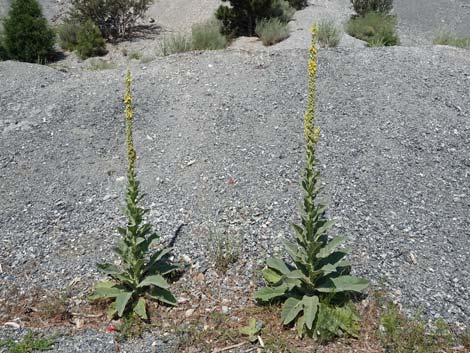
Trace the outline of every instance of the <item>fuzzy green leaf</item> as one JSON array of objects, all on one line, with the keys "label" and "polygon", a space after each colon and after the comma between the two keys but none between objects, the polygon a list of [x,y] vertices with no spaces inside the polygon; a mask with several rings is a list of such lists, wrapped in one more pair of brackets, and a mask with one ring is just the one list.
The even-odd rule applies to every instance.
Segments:
[{"label": "fuzzy green leaf", "polygon": [[102,263],[104,264],[99,264],[97,265],[98,269],[108,275],[119,274],[123,271],[116,266],[112,264],[108,263]]},{"label": "fuzzy green leaf", "polygon": [[160,261],[161,262],[156,262],[153,266],[146,269],[146,273],[152,274],[153,273],[160,273],[161,275],[165,275],[174,271],[179,268],[178,266],[170,264],[169,263]]},{"label": "fuzzy green leaf", "polygon": [[330,278],[325,282],[319,285],[317,289],[319,292],[330,293],[335,293],[349,291],[360,292],[368,286],[369,282],[365,279],[354,276],[340,276],[336,278]]},{"label": "fuzzy green leaf", "polygon": [[94,292],[90,297],[91,300],[114,298],[123,293],[123,289],[122,289],[115,287],[99,286],[95,286]]},{"label": "fuzzy green leaf", "polygon": [[116,303],[114,300],[108,307],[106,311],[107,318],[110,320],[113,319],[117,312],[116,307]]},{"label": "fuzzy green leaf", "polygon": [[155,299],[161,302],[174,306],[176,306],[177,302],[176,298],[173,296],[171,292],[165,289],[156,287],[152,287],[148,292],[148,295],[153,299]]},{"label": "fuzzy green leaf", "polygon": [[271,300],[277,297],[280,297],[284,295],[288,287],[284,286],[279,286],[273,288],[269,287],[265,287],[260,289],[254,294],[254,298],[261,301],[266,302]]},{"label": "fuzzy green leaf", "polygon": [[301,338],[303,336],[304,332],[305,316],[303,315],[299,317],[297,321],[297,332],[299,337]]},{"label": "fuzzy green leaf", "polygon": [[346,275],[348,276],[342,276],[335,278],[331,279],[335,285],[336,288],[341,290],[342,291],[352,291],[359,292],[366,288],[368,288],[367,287],[369,283],[368,281],[362,278],[354,276]]},{"label": "fuzzy green leaf", "polygon": [[123,292],[116,296],[116,307],[117,313],[119,317],[123,317],[122,316],[131,297],[133,293],[131,292]]},{"label": "fuzzy green leaf", "polygon": [[277,272],[274,270],[270,268],[266,268],[262,270],[262,272],[263,276],[266,281],[271,284],[275,284],[279,282],[282,278],[282,275],[281,275]]},{"label": "fuzzy green leaf", "polygon": [[134,313],[144,320],[147,320],[148,318],[146,310],[146,302],[144,298],[139,298],[133,309]]},{"label": "fuzzy green leaf", "polygon": [[280,259],[275,257],[272,257],[267,259],[266,263],[268,267],[273,269],[283,274],[290,272],[290,270],[288,266],[286,265],[284,261]]},{"label": "fuzzy green leaf", "polygon": [[284,304],[283,310],[281,314],[281,320],[282,324],[286,325],[293,321],[302,310],[303,308],[302,302],[298,299],[291,297],[289,298],[288,298]]},{"label": "fuzzy green leaf", "polygon": [[317,255],[317,258],[321,259],[331,255],[338,246],[345,241],[345,237],[340,236],[336,236],[338,237],[333,238],[330,242],[319,251]]},{"label": "fuzzy green leaf", "polygon": [[319,302],[319,298],[316,296],[311,297],[309,296],[304,296],[302,300],[302,301],[304,308],[304,312],[305,324],[309,330],[311,330],[317,313]]},{"label": "fuzzy green leaf", "polygon": [[165,289],[169,288],[169,286],[165,279],[160,275],[153,275],[146,277],[138,286],[138,287],[142,287],[152,285]]}]

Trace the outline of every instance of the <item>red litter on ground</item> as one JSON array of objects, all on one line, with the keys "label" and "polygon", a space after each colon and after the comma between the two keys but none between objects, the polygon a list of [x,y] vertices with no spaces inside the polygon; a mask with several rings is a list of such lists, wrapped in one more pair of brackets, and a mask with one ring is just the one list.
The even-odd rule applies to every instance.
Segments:
[{"label": "red litter on ground", "polygon": [[116,327],[112,326],[110,326],[106,328],[106,331],[112,332],[115,331],[119,331]]},{"label": "red litter on ground", "polygon": [[236,184],[235,183],[235,180],[232,176],[229,180],[229,184],[232,185]]}]

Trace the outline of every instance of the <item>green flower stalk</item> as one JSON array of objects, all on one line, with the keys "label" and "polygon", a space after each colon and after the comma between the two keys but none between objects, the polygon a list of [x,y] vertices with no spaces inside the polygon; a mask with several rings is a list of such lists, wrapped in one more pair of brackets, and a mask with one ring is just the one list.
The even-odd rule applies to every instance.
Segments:
[{"label": "green flower stalk", "polygon": [[133,142],[133,120],[134,114],[131,89],[132,80],[129,70],[126,76],[126,92],[124,96],[126,124],[126,138],[128,165],[127,175],[128,179],[126,194],[126,203],[124,211],[127,218],[127,227],[118,227],[118,232],[122,237],[113,251],[121,258],[122,267],[119,267],[109,263],[99,264],[98,268],[110,277],[111,281],[102,282],[95,286],[95,291],[91,299],[112,299],[108,312],[109,316],[134,314],[145,320],[148,319],[146,307],[146,297],[171,305],[176,305],[176,300],[168,289],[169,285],[163,277],[178,268],[166,262],[166,256],[172,249],[164,247],[154,253],[150,253],[152,247],[158,243],[160,236],[152,231],[152,226],[144,221],[144,216],[149,210],[140,207],[139,203],[143,197],[140,193],[139,182],[136,178],[135,165],[137,156]]},{"label": "green flower stalk", "polygon": [[360,292],[367,287],[368,282],[361,278],[349,275],[351,265],[344,258],[348,255],[348,251],[338,247],[346,238],[338,236],[330,239],[327,232],[332,226],[334,222],[326,218],[327,207],[323,202],[315,202],[321,190],[319,184],[320,178],[315,153],[321,130],[316,126],[315,115],[315,80],[317,69],[317,50],[315,46],[317,31],[315,25],[312,29],[312,39],[308,67],[308,99],[306,112],[304,116],[304,135],[306,142],[306,168],[301,183],[304,194],[303,201],[303,211],[301,215],[301,225],[293,225],[296,236],[296,243],[285,241],[285,248],[292,261],[288,262],[276,257],[269,258],[262,273],[267,285],[256,292],[254,297],[261,302],[282,301],[283,307],[281,318],[282,324],[286,325],[296,322],[299,336],[307,335],[317,337],[323,340],[342,334],[357,335],[359,319],[349,302],[350,293]]}]

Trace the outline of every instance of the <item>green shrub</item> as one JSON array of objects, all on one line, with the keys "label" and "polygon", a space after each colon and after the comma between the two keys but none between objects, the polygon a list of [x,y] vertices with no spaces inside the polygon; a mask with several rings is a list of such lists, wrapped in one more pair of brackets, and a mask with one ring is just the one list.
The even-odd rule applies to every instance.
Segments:
[{"label": "green shrub", "polygon": [[445,45],[457,47],[462,48],[470,48],[470,37],[462,37],[460,38],[455,36],[448,32],[444,31],[442,31],[434,38],[433,43],[433,44],[440,45]]},{"label": "green shrub", "polygon": [[370,12],[376,12],[381,13],[387,15],[392,11],[393,7],[393,0],[351,0],[351,2],[355,11],[359,16],[363,16]]},{"label": "green shrub", "polygon": [[61,48],[65,50],[72,51],[74,50],[77,44],[78,40],[77,36],[81,26],[79,24],[71,22],[65,22],[58,26],[57,31],[58,39],[58,43]]},{"label": "green shrub", "polygon": [[8,14],[4,22],[4,36],[3,45],[6,56],[11,59],[28,62],[46,63],[54,52],[55,34],[42,14],[41,8],[39,4],[36,0],[13,0]]},{"label": "green shrub", "polygon": [[395,16],[387,15],[375,12],[370,12],[363,16],[356,17],[349,20],[346,26],[347,33],[356,38],[366,41],[371,46],[376,46],[380,45],[385,46],[399,45],[399,38],[396,32],[397,19]]},{"label": "green shrub", "polygon": [[272,45],[281,41],[289,37],[289,33],[288,24],[282,21],[277,18],[272,18],[270,19],[264,19],[259,22],[256,27],[255,31],[265,46]]},{"label": "green shrub", "polygon": [[222,5],[216,10],[215,17],[222,22],[222,33],[231,36],[254,36],[257,23],[264,19],[277,18],[286,23],[291,17],[293,13],[292,9],[286,1],[282,0],[221,0],[225,2],[229,1],[231,6]]},{"label": "green shrub", "polygon": [[215,20],[210,20],[204,23],[193,25],[192,30],[192,48],[196,50],[212,50],[223,49],[227,46],[228,42],[226,37],[221,34],[221,25],[219,21]]},{"label": "green shrub", "polygon": [[94,23],[90,21],[86,21],[79,29],[77,35],[77,43],[75,49],[78,55],[81,59],[85,59],[90,57],[103,55],[106,53],[105,46],[105,42],[102,36],[98,27]]},{"label": "green shrub", "polygon": [[133,124],[134,114],[131,91],[131,78],[129,70],[126,76],[126,93],[124,98],[126,118],[126,137],[128,164],[127,177],[126,205],[124,212],[127,218],[127,227],[118,227],[118,231],[121,237],[114,251],[121,259],[122,268],[110,263],[99,264],[98,268],[106,274],[111,277],[111,281],[102,282],[96,285],[92,299],[113,299],[108,311],[108,316],[138,316],[144,320],[148,320],[146,305],[146,297],[171,305],[176,305],[176,299],[168,289],[169,285],[163,276],[172,272],[177,268],[166,261],[166,255],[170,253],[171,248],[163,247],[153,253],[152,248],[158,244],[160,236],[152,231],[152,225],[144,223],[144,216],[148,211],[138,205],[144,196],[140,196],[140,186],[135,173],[136,152],[134,148],[133,137]]},{"label": "green shrub", "polygon": [[341,30],[335,25],[334,21],[330,20],[321,20],[318,26],[318,42],[321,47],[337,47],[341,39]]},{"label": "green shrub", "polygon": [[162,41],[159,44],[160,55],[165,56],[177,53],[187,52],[192,50],[192,46],[191,39],[187,35],[181,34],[174,34],[169,36],[164,37]]},{"label": "green shrub", "polygon": [[345,259],[349,251],[339,248],[346,238],[338,236],[330,239],[328,233],[334,222],[326,218],[326,205],[316,200],[320,192],[320,174],[317,169],[318,161],[315,155],[320,132],[315,125],[315,77],[317,69],[316,30],[314,26],[310,51],[309,70],[309,85],[307,110],[304,116],[304,131],[307,157],[306,168],[302,181],[302,187],[304,191],[303,210],[301,217],[301,225],[293,225],[296,235],[296,243],[285,241],[285,248],[292,262],[287,262],[274,256],[266,261],[266,266],[262,273],[267,285],[256,292],[255,298],[262,302],[269,302],[273,300],[280,300],[284,302],[281,317],[282,324],[287,325],[296,322],[299,336],[307,335],[326,340],[342,334],[357,335],[359,319],[348,299],[352,293],[361,291],[367,287],[368,282],[361,278],[349,275],[351,265]]},{"label": "green shrub", "polygon": [[288,2],[293,9],[299,10],[304,8],[308,5],[308,1],[306,0],[288,0]]},{"label": "green shrub", "polygon": [[69,13],[69,21],[73,22],[77,22],[82,24],[89,20],[96,24],[100,30],[104,38],[111,40],[116,40],[128,36],[139,19],[143,17],[154,0],[71,0],[71,9]]},{"label": "green shrub", "polygon": [[108,70],[116,68],[116,66],[114,63],[105,61],[101,59],[94,58],[90,60],[88,69],[94,71]]}]

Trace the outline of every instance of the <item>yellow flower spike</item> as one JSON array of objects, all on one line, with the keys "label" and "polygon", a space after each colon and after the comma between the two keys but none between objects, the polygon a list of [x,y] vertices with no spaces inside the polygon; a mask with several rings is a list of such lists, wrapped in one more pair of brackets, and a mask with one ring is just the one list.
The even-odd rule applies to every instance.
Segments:
[{"label": "yellow flower spike", "polygon": [[128,173],[134,175],[135,171],[135,162],[137,157],[133,142],[133,115],[134,115],[132,103],[132,97],[131,86],[132,80],[130,70],[128,70],[126,76],[125,83],[126,81],[126,92],[124,98],[125,107],[126,123],[126,141],[127,145],[128,165]]},{"label": "yellow flower spike", "polygon": [[320,132],[318,128],[315,127],[315,80],[317,69],[317,50],[315,45],[316,41],[317,33],[317,28],[315,24],[311,30],[312,37],[311,44],[309,52],[308,73],[308,91],[307,108],[306,112],[304,116],[304,133],[307,144],[307,148],[315,148],[318,141]]}]

